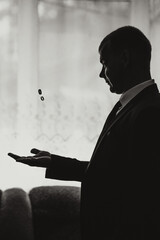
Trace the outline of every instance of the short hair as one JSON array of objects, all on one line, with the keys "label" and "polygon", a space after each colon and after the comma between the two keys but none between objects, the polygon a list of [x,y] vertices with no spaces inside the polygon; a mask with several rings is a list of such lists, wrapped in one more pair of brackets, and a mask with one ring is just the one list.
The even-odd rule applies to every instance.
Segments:
[{"label": "short hair", "polygon": [[103,49],[105,50],[105,46],[107,42],[109,42],[111,49],[112,52],[113,50],[113,53],[117,53],[126,48],[127,49],[132,49],[140,58],[142,60],[146,63],[150,64],[152,47],[151,46],[150,42],[143,32],[137,28],[132,26],[123,26],[125,27],[121,27],[112,32],[105,37],[100,44],[99,49],[99,51]]}]

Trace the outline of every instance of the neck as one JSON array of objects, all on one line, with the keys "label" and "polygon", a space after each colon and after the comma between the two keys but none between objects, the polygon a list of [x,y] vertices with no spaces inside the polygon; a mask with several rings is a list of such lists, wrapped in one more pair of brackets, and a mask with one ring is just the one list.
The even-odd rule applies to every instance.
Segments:
[{"label": "neck", "polygon": [[140,70],[133,71],[131,75],[130,73],[130,78],[128,75],[127,79],[130,79],[130,81],[126,81],[127,84],[125,90],[126,91],[131,88],[134,87],[134,86],[144,82],[151,79],[152,78],[150,73],[149,71],[144,73],[142,70],[143,69],[138,69]]}]

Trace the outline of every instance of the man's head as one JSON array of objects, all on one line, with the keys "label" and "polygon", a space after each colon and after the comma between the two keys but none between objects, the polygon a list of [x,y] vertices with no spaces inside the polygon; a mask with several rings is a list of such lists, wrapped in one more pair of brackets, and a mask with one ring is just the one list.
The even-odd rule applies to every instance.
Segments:
[{"label": "man's head", "polygon": [[100,74],[100,77],[105,79],[110,86],[110,91],[120,94],[124,92],[135,85],[149,79],[150,75],[151,46],[150,42],[144,34],[138,29],[134,27],[130,26],[124,26],[112,32],[103,39],[99,47],[100,59],[101,64],[102,62],[102,70]]}]

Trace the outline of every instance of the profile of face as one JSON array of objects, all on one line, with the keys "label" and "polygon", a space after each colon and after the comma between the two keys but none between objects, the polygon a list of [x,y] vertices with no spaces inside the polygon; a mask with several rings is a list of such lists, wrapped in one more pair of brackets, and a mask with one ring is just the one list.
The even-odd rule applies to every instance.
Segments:
[{"label": "profile of face", "polygon": [[99,51],[100,55],[100,61],[102,65],[102,69],[99,75],[101,79],[102,78],[105,79],[106,83],[110,86],[110,90],[113,94],[114,93],[120,94],[124,92],[124,75],[125,71],[124,66],[124,62],[122,58],[122,53],[116,53],[112,51],[109,43],[106,43],[104,47]]}]

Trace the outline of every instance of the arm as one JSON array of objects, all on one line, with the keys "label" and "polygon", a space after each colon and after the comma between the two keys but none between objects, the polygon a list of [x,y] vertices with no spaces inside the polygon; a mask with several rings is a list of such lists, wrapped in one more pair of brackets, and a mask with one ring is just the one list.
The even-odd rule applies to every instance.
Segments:
[{"label": "arm", "polygon": [[31,150],[31,153],[36,154],[33,156],[26,156],[28,157],[23,156],[19,156],[12,153],[8,153],[9,156],[13,158],[18,162],[29,165],[29,166],[46,168],[46,178],[51,178],[60,180],[81,181],[82,181],[84,174],[88,164],[88,162],[80,161],[76,159],[68,158],[57,155],[51,154],[49,152],[45,151],[41,151],[35,148]]},{"label": "arm", "polygon": [[46,178],[51,178],[61,180],[80,181],[82,181],[85,171],[87,167],[88,163],[87,161],[80,161],[76,159],[68,158],[56,155],[51,154],[51,162],[50,166],[46,169]]}]

